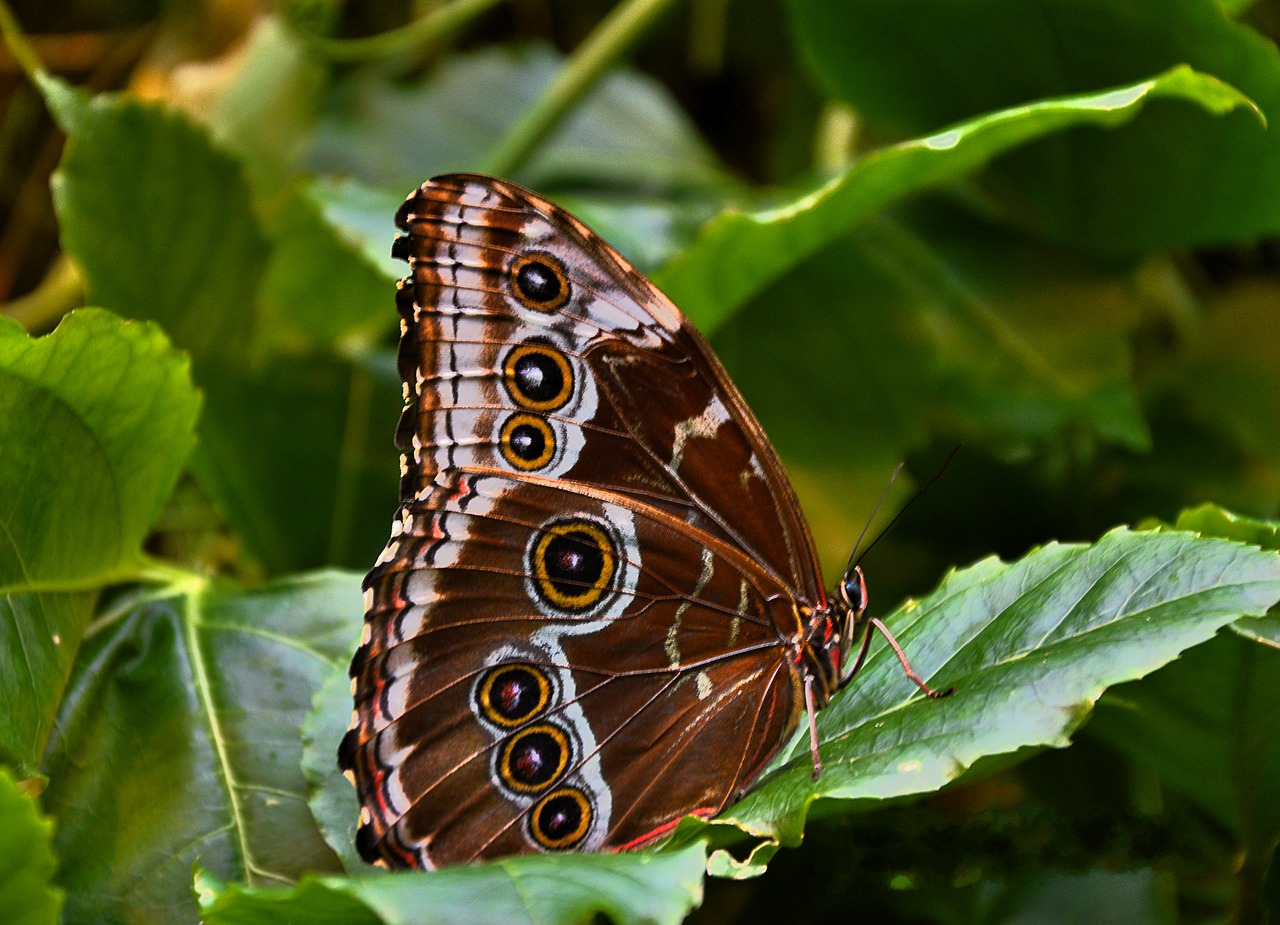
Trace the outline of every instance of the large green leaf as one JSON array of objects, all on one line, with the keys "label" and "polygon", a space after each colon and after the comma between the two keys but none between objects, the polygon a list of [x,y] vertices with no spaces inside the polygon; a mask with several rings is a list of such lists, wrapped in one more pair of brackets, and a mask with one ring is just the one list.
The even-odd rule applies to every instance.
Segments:
[{"label": "large green leaf", "polygon": [[320,61],[274,16],[259,17],[240,49],[228,80],[206,111],[214,137],[245,160],[258,187],[265,193],[282,184],[306,149],[327,75]]},{"label": "large green leaf", "polygon": [[9,774],[0,767],[0,831],[5,835],[0,840],[0,908],[5,910],[6,921],[12,925],[55,925],[63,899],[62,892],[51,885],[56,863],[50,842],[51,824],[41,816],[32,797],[22,792]]},{"label": "large green leaf", "polygon": [[[992,558],[951,574],[933,594],[903,606],[886,620],[923,678],[936,687],[957,686],[956,694],[942,702],[922,699],[886,646],[876,646],[859,677],[818,716],[824,768],[821,778],[813,782],[806,740],[801,736],[775,760],[775,769],[747,797],[717,818],[712,825],[732,825],[767,841],[744,869],[753,874],[777,842],[798,842],[810,805],[817,799],[878,800],[936,789],[960,776],[975,760],[1035,746],[1064,746],[1107,686],[1145,675],[1240,616],[1262,614],[1280,598],[1280,555],[1235,543],[1180,533],[1133,533],[1120,528],[1091,546],[1051,544],[1009,565]],[[713,871],[738,872],[728,855],[716,854]],[[684,833],[701,833],[704,826],[687,826]]]},{"label": "large green leaf", "polygon": [[115,601],[91,628],[62,708],[44,767],[50,781],[44,803],[60,820],[55,842],[63,863],[58,879],[68,892],[66,923],[181,922],[196,918],[190,875],[195,861],[215,875],[252,884],[288,884],[303,872],[339,868],[310,818],[301,768],[300,728],[314,692],[335,665],[345,664],[353,647],[361,609],[358,577],[344,573],[322,573],[272,584],[251,593],[215,588],[194,577],[154,591],[136,590]]},{"label": "large green leaf", "polygon": [[[390,82],[382,72],[360,71],[337,93],[317,133],[309,164],[318,173],[346,175],[404,195],[432,175],[459,170],[474,170],[498,139],[555,76],[564,58],[543,46],[529,46],[517,51],[489,48],[447,59],[429,81],[411,85]],[[513,179],[542,188],[568,176],[630,186],[658,187],[704,187],[725,182],[709,150],[664,88],[646,76],[620,69],[602,79]]]},{"label": "large green leaf", "polygon": [[727,211],[708,224],[694,245],[660,272],[655,280],[704,331],[715,329],[737,307],[794,266],[899,198],[954,180],[1021,145],[1066,129],[1085,125],[1115,127],[1132,120],[1153,99],[1186,100],[1218,115],[1250,103],[1239,92],[1209,76],[1179,66],[1153,78],[1102,92],[1031,103],[979,116],[926,137],[873,151],[817,189],[774,208],[757,212]]},{"label": "large green leaf", "polygon": [[[1238,634],[1224,634],[1143,680],[1110,691],[1089,729],[1206,809],[1236,833],[1244,851],[1238,872],[1244,921],[1261,915],[1260,892],[1280,837],[1280,689],[1280,648],[1276,642],[1280,616],[1232,624]],[[1280,522],[1243,517],[1207,504],[1180,514],[1176,527],[1262,545],[1269,550],[1280,550]]]},{"label": "large green leaf", "polygon": [[211,145],[205,131],[171,110],[119,96],[94,97],[74,124],[52,185],[65,250],[81,268],[90,300],[125,315],[159,322],[177,345],[191,353],[196,363],[198,381],[207,386],[214,370],[204,368],[215,361],[228,368],[246,361],[254,330],[256,290],[264,262],[265,244],[239,163]]},{"label": "large green leaf", "polygon": [[620,925],[676,925],[701,902],[705,850],[700,844],[661,854],[532,856],[434,872],[343,878],[306,878],[294,889],[257,890],[223,886],[204,878],[200,883],[202,919],[208,925],[281,925],[301,921],[339,925],[382,922],[393,925],[574,925],[601,917]]},{"label": "large green leaf", "polygon": [[142,569],[141,545],[191,448],[200,399],[191,383],[188,360],[172,348],[157,326],[128,322],[91,308],[68,315],[51,335],[32,339],[15,323],[0,318],[0,733],[0,761],[14,762],[23,773],[33,773],[43,748],[98,587],[134,576]]},{"label": "large green leaf", "polygon": [[203,488],[219,505],[251,559],[278,573],[334,562],[367,564],[385,537],[385,524],[395,504],[393,432],[401,387],[390,362],[367,347],[371,334],[390,328],[394,320],[393,293],[297,192],[286,197],[268,232],[261,228],[240,163],[212,142],[207,131],[170,110],[112,95],[86,101],[71,96],[50,98],[73,116],[64,118],[72,133],[54,184],[64,246],[82,268],[89,293],[122,314],[159,321],[179,345],[192,353],[195,377],[208,396],[194,468]]},{"label": "large green leaf", "polygon": [[[815,80],[832,96],[852,102],[871,124],[896,137],[910,136],[989,111],[1051,97],[1089,93],[1183,64],[1222,78],[1252,98],[1269,116],[1280,110],[1280,59],[1272,42],[1231,18],[1215,0],[980,0],[958,4],[943,0],[864,0],[843,4],[795,0],[789,4],[793,30]],[[1243,113],[1215,121],[1185,107],[1163,105],[1121,132],[1077,131],[1055,137],[1003,161],[992,170],[991,188],[1003,196],[1010,212],[1085,246],[1127,252],[1237,240],[1274,233],[1280,225],[1280,199],[1266,191],[1276,190],[1280,137]]]}]

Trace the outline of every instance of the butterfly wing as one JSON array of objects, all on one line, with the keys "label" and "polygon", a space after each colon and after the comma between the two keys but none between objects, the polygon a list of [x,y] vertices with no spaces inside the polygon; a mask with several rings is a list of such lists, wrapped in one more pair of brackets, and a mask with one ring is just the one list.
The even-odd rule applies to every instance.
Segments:
[{"label": "butterfly wing", "polygon": [[755,776],[799,719],[803,699],[794,643],[803,629],[801,610],[822,595],[808,532],[774,453],[717,361],[689,323],[650,283],[569,214],[511,184],[470,175],[432,180],[408,200],[397,219],[410,234],[396,245],[413,270],[398,296],[403,321],[400,360],[407,396],[397,441],[405,451],[401,504],[389,544],[366,581],[366,633],[352,665],[357,710],[340,758],[354,778],[363,804],[359,844],[366,859],[427,867],[522,851],[626,847],[656,837],[687,812],[715,813]]}]

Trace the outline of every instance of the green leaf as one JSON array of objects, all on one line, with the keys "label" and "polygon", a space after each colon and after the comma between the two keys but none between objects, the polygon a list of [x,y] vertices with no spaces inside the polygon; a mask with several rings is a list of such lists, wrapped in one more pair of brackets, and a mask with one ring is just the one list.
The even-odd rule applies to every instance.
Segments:
[{"label": "green leaf", "polygon": [[309,805],[317,826],[328,844],[348,872],[365,872],[370,868],[355,850],[355,838],[360,807],[355,788],[340,771],[336,759],[339,745],[350,724],[352,705],[351,681],[346,663],[333,666],[316,695],[302,730],[303,752],[302,767],[309,794]]},{"label": "green leaf", "polygon": [[[1214,0],[1036,0],[979,0],[958,4],[942,0],[862,0],[852,5],[795,1],[789,3],[793,31],[812,77],[830,95],[853,104],[875,134],[908,137],[985,112],[1045,98],[1089,93],[1184,64],[1236,86],[1269,115],[1280,110],[1280,59],[1272,40],[1231,19]],[[1215,242],[1229,243],[1274,233],[1280,225],[1280,200],[1257,191],[1274,188],[1280,137],[1243,113],[1215,121],[1185,107],[1162,105],[1119,133],[1076,131],[1049,139],[992,166],[989,187],[1012,214],[1087,248],[1131,253]]]},{"label": "green leaf", "polygon": [[407,275],[407,263],[391,257],[391,244],[396,230],[392,220],[405,198],[415,187],[392,191],[372,187],[348,178],[338,180],[322,178],[307,188],[306,195],[323,216],[326,223],[339,234],[346,244],[362,254],[367,265],[378,270],[383,278],[389,282]]},{"label": "green leaf", "polygon": [[530,856],[432,872],[341,878],[306,878],[292,890],[247,889],[233,884],[224,888],[205,880],[200,885],[202,919],[206,925],[281,925],[291,922],[355,923],[384,922],[390,925],[489,925],[575,925],[601,916],[619,925],[676,925],[701,902],[705,849],[699,844],[658,854]]},{"label": "green leaf", "polygon": [[1174,525],[1176,529],[1198,532],[1205,535],[1226,538],[1272,550],[1280,550],[1280,521],[1250,517],[1232,512],[1217,505],[1207,503],[1180,513]]},{"label": "green leaf", "polygon": [[40,815],[33,798],[20,790],[15,781],[4,769],[0,767],[0,831],[5,834],[0,840],[0,904],[10,925],[53,925],[59,921],[58,915],[63,899],[62,892],[50,885],[57,863],[50,843],[51,823]]},{"label": "green leaf", "polygon": [[265,245],[238,162],[211,145],[206,132],[183,117],[158,106],[118,96],[96,96],[70,136],[52,184],[64,248],[81,269],[90,300],[124,315],[159,322],[177,346],[192,353],[201,385],[210,386],[214,370],[207,365],[216,360],[227,369],[246,361],[253,332],[256,292],[264,261]]},{"label": "green leaf", "polygon": [[0,551],[0,590],[75,583],[83,587],[108,582],[139,562],[139,547],[176,479],[180,467],[192,445],[200,400],[190,382],[189,365],[155,325],[129,323],[97,309],[73,312],[48,336],[31,339],[19,325],[0,317],[0,443],[6,450],[0,457],[0,518],[6,526]]},{"label": "green leaf", "polygon": [[840,568],[895,463],[927,447],[935,433],[1021,460],[1071,438],[1143,450],[1150,439],[1131,381],[1131,339],[1140,314],[1128,277],[930,204],[929,208],[878,217],[809,258],[745,306],[717,332],[712,342],[784,460],[810,517],[823,562]]},{"label": "green leaf", "polygon": [[734,310],[783,273],[899,198],[957,179],[998,156],[1046,135],[1081,125],[1113,127],[1125,124],[1154,99],[1183,99],[1218,114],[1251,104],[1245,97],[1214,78],[1179,67],[1147,80],[1103,92],[1032,103],[980,116],[924,138],[873,151],[815,190],[774,208],[758,212],[726,211],[708,224],[695,244],[658,274],[655,281],[706,332],[715,330]]},{"label": "green leaf", "polygon": [[[275,225],[276,249],[272,252],[256,218],[240,164],[213,144],[205,130],[160,107],[112,97],[97,97],[75,127],[54,184],[66,249],[82,267],[89,292],[127,315],[158,320],[191,356],[208,400],[193,468],[203,488],[221,508],[251,558],[271,572],[288,572],[331,562],[368,563],[385,539],[385,525],[395,503],[393,434],[401,386],[390,364],[366,348],[338,357],[334,340],[386,330],[394,322],[393,293],[318,217],[302,196],[287,199]],[[386,314],[370,311],[385,298]]]},{"label": "green leaf", "polygon": [[[1259,546],[1264,549],[1280,551],[1280,521],[1247,517],[1207,503],[1181,512],[1175,523],[1176,529],[1198,532],[1204,535],[1225,538]],[[1266,619],[1241,621],[1232,625],[1232,629],[1244,636],[1266,643],[1280,649],[1280,614],[1271,613]]]},{"label": "green leaf", "polygon": [[238,51],[231,76],[212,102],[207,114],[214,136],[229,149],[240,155],[251,169],[259,189],[266,195],[281,185],[306,150],[327,76],[321,62],[274,16],[259,17]]},{"label": "green leaf", "polygon": [[775,770],[742,800],[711,823],[735,826],[757,837],[789,843],[799,841],[809,806],[817,799],[877,800],[934,790],[959,777],[977,759],[1037,746],[1064,746],[1107,686],[1145,675],[1240,616],[1261,614],[1280,598],[1280,556],[1224,540],[1201,538],[1185,533],[1134,533],[1118,528],[1091,546],[1050,544],[1009,565],[992,558],[951,574],[932,595],[906,604],[886,620],[919,673],[935,687],[957,686],[956,694],[942,701],[923,700],[885,645],[876,646],[856,680],[818,716],[824,770],[818,782],[812,781],[807,741],[802,735],[775,760]]},{"label": "green leaf", "polygon": [[63,862],[58,881],[68,890],[66,923],[192,920],[196,914],[190,874],[195,861],[215,875],[255,884],[289,884],[304,871],[335,871],[339,866],[311,820],[301,768],[302,748],[299,731],[313,694],[333,667],[348,661],[362,610],[358,576],[328,572],[275,583],[253,592],[214,589],[195,577],[166,589],[130,592],[99,618],[87,637],[44,765],[50,780],[44,803],[60,820],[55,842]]},{"label": "green leaf", "polygon": [[[426,83],[407,86],[389,81],[383,72],[359,71],[338,96],[316,134],[309,165],[317,173],[351,175],[369,185],[391,189],[403,196],[434,174],[475,168],[512,122],[536,99],[562,66],[563,56],[539,44],[516,50],[489,48],[447,58]],[[650,78],[621,68],[603,78],[512,180],[543,189],[567,178],[649,189],[718,186],[726,182],[708,148],[666,90]]]},{"label": "green leaf", "polygon": [[[370,249],[382,250],[375,261],[365,249],[369,242],[346,236],[344,226],[329,223],[323,210],[323,195],[312,184],[301,182],[290,190],[271,231],[274,242],[262,290],[263,338],[282,352],[300,352],[300,348],[322,348],[334,343],[368,344],[381,335],[395,330],[397,315],[393,308],[393,280],[408,272],[405,263],[390,259],[390,244],[394,229],[391,219],[398,205],[379,200],[382,207]],[[399,268],[395,277],[387,271],[393,265]]]},{"label": "green leaf", "polygon": [[[253,555],[272,572],[293,572],[318,563],[342,563],[352,567],[368,566],[386,541],[388,525],[397,505],[397,452],[392,438],[403,401],[392,350],[362,352],[349,359],[322,355],[276,357],[269,366],[222,379],[216,389],[207,390],[207,412],[192,467],[203,485],[210,487]],[[388,301],[388,313],[394,317],[394,304]]]},{"label": "green leaf", "polygon": [[1240,921],[1260,921],[1259,896],[1280,836],[1280,742],[1274,733],[1280,726],[1280,649],[1239,635],[1225,633],[1142,681],[1117,687],[1106,696],[1089,730],[1207,810],[1236,834],[1243,849],[1237,872],[1243,903],[1250,911]]},{"label": "green leaf", "polygon": [[[1263,620],[1246,620],[1231,625],[1238,635],[1225,634],[1144,680],[1111,691],[1090,730],[1151,770],[1237,832],[1244,854],[1237,868],[1240,921],[1264,919],[1262,891],[1280,839],[1280,741],[1274,733],[1280,724],[1280,621],[1274,613]],[[1268,550],[1280,550],[1280,522],[1241,516],[1209,503],[1181,513],[1175,527],[1254,544]]]},{"label": "green leaf", "polygon": [[200,399],[191,383],[188,362],[154,325],[126,322],[98,309],[70,313],[51,335],[32,339],[16,323],[0,318],[0,572],[0,760],[14,761],[23,773],[34,773],[98,587],[136,575],[142,567],[141,547],[192,446]]}]

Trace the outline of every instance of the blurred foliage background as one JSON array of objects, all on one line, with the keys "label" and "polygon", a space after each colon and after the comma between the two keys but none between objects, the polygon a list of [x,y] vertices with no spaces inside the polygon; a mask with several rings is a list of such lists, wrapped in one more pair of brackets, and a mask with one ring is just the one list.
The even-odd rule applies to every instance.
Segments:
[{"label": "blurred foliage background", "polygon": [[[1180,99],[1154,99],[1119,125],[1075,124],[1017,145],[983,147],[966,168],[905,183],[857,220],[826,219],[818,243],[772,267],[793,243],[786,218],[746,235],[732,264],[706,258],[707,223],[768,209],[801,210],[824,181],[838,183],[870,154],[993,111],[1131,85],[1185,63],[1238,89],[1273,123],[1280,115],[1280,4],[1200,0],[808,0],[327,2],[69,0],[13,3],[13,14],[43,67],[72,86],[116,95],[51,111],[11,50],[0,57],[0,303],[33,334],[85,303],[157,322],[190,357],[205,400],[195,453],[147,543],[153,555],[249,583],[330,565],[364,571],[382,547],[396,502],[395,422],[400,409],[391,282],[404,270],[388,257],[393,209],[416,184],[441,171],[473,170],[505,174],[570,208],[663,285],[708,336],[781,453],[803,499],[829,576],[839,570],[895,463],[908,463],[892,497],[897,506],[963,443],[947,474],[914,503],[864,562],[876,609],[930,590],[948,569],[992,553],[1010,558],[1051,540],[1092,540],[1115,524],[1174,519],[1206,500],[1264,519],[1280,514],[1280,135],[1245,106],[1214,114]],[[1042,753],[923,802],[812,823],[803,848],[781,853],[763,880],[712,883],[698,921],[1141,922],[1256,920],[1280,908],[1280,879],[1268,873],[1274,847],[1280,678],[1275,649],[1227,635],[1148,679],[1112,692],[1071,749]]]}]

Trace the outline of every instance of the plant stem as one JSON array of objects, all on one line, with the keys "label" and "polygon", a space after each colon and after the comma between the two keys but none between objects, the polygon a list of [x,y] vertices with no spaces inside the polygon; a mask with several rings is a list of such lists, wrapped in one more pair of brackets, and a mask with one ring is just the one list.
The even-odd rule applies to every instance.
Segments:
[{"label": "plant stem", "polygon": [[27,40],[23,31],[6,0],[0,0],[0,30],[12,51],[17,62],[29,79],[34,79],[36,73],[43,69],[40,61],[34,50]]},{"label": "plant stem", "polygon": [[349,62],[376,60],[404,52],[419,46],[431,44],[447,36],[470,20],[497,4],[501,0],[456,0],[402,27],[373,36],[355,39],[335,39],[307,33],[298,33],[309,47],[330,60]]},{"label": "plant stem", "polygon": [[510,175],[524,163],[530,154],[556,126],[572,107],[625,50],[634,44],[656,17],[672,4],[673,0],[622,0],[568,58],[559,74],[490,152],[482,164],[482,172],[503,176]]}]

